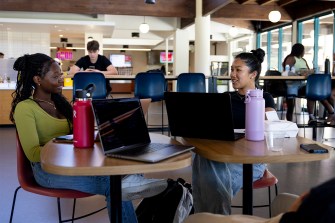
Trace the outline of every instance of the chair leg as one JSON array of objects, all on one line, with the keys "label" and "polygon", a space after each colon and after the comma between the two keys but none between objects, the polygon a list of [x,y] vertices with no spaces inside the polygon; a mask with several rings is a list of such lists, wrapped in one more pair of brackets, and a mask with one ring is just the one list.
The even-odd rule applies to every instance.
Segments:
[{"label": "chair leg", "polygon": [[63,222],[61,216],[61,209],[60,202],[60,198],[57,198],[57,202],[58,212],[59,223],[62,223]]},{"label": "chair leg", "polygon": [[21,186],[17,187],[17,188],[14,193],[13,199],[11,212],[10,219],[9,223],[12,223],[12,220],[14,212],[15,205],[16,201],[16,197],[19,189],[21,189]]},{"label": "chair leg", "polygon": [[268,190],[268,200],[269,214],[270,219],[272,215],[271,210],[271,188],[269,185]]},{"label": "chair leg", "polygon": [[75,201],[73,201],[73,205],[72,218],[72,223],[74,222],[75,211],[76,203],[76,199],[72,199]]},{"label": "chair leg", "polygon": [[164,134],[164,118],[163,113],[164,109],[163,111],[164,107],[163,104],[164,106],[164,102],[162,99],[161,104],[162,102],[161,107],[162,107],[161,111],[162,115],[161,114],[162,118],[162,127],[161,125],[162,129],[162,134]]}]

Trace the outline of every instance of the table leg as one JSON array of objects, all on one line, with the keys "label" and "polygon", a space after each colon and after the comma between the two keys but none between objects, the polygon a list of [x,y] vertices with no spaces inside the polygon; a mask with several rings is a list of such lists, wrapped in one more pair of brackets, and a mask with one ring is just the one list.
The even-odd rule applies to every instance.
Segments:
[{"label": "table leg", "polygon": [[121,180],[121,176],[119,175],[112,175],[114,176],[110,176],[110,202],[109,200],[111,209],[110,222],[113,223],[122,223],[122,199]]},{"label": "table leg", "polygon": [[251,164],[243,164],[243,214],[249,215],[253,215],[253,191],[252,187],[253,179],[253,165]]}]

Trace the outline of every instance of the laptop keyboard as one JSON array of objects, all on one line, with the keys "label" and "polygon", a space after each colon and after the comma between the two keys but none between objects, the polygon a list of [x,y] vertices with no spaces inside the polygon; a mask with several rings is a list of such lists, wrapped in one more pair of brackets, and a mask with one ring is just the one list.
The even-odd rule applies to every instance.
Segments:
[{"label": "laptop keyboard", "polygon": [[163,149],[167,147],[168,147],[172,146],[168,144],[156,143],[150,143],[149,145],[137,148],[131,149],[132,150],[122,151],[115,154],[130,155],[141,155],[150,153]]}]

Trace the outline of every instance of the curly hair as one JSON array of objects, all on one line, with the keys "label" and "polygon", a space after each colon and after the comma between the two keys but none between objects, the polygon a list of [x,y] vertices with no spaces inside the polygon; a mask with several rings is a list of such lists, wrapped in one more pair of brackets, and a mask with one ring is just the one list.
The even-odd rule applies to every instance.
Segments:
[{"label": "curly hair", "polygon": [[[18,58],[15,62],[13,66],[14,70],[18,71],[16,88],[12,95],[13,100],[11,105],[10,120],[15,124],[14,116],[14,112],[17,105],[20,102],[30,98],[33,94],[36,84],[33,80],[33,76],[38,76],[44,78],[47,72],[49,72],[52,64],[57,62],[50,57],[44,54],[38,53],[29,55],[27,54]],[[61,94],[51,93],[51,100],[54,102],[57,109],[61,114],[65,116],[68,122],[71,130],[72,122],[73,112],[71,104],[67,101],[65,97]]]}]

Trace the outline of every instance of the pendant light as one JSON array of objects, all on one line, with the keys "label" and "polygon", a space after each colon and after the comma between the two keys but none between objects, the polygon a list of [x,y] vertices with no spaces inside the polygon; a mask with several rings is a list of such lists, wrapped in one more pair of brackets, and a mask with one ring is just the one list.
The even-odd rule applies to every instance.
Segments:
[{"label": "pendant light", "polygon": [[145,15],[144,17],[144,21],[141,25],[140,23],[139,29],[141,33],[148,33],[150,29],[149,25],[146,23],[145,22]]},{"label": "pendant light", "polygon": [[278,23],[276,22],[280,21],[281,17],[281,15],[280,11],[276,10],[276,5],[274,5],[274,9],[271,11],[270,12],[268,16],[268,19],[273,23]]}]

